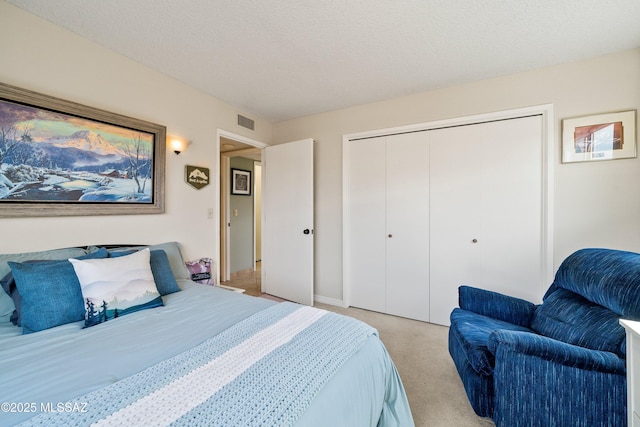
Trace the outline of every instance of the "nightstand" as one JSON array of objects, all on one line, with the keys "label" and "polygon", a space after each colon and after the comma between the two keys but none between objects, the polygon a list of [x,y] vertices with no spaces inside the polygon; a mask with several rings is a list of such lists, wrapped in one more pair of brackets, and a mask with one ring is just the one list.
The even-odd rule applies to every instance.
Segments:
[{"label": "nightstand", "polygon": [[620,323],[626,330],[627,371],[627,401],[628,427],[640,427],[640,322],[621,319]]}]

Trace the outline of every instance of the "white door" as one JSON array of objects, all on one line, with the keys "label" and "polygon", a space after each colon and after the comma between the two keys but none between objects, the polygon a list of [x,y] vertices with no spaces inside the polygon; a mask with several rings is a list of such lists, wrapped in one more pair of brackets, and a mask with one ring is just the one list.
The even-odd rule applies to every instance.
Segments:
[{"label": "white door", "polygon": [[344,205],[349,219],[345,223],[345,247],[344,280],[350,283],[351,298],[350,305],[378,312],[386,312],[386,196],[386,137],[374,138],[350,141],[344,147],[345,164],[347,168],[344,174]]},{"label": "white door", "polygon": [[357,307],[425,321],[429,319],[428,293],[429,289],[429,198],[428,147],[426,133],[421,132],[349,141],[344,148],[346,170],[344,175],[345,185],[344,201],[348,219],[345,223],[345,278],[351,290],[350,305]]},{"label": "white door", "polygon": [[431,322],[448,326],[450,311],[458,305],[458,286],[464,284],[507,294],[532,301],[538,300],[542,273],[542,120],[541,116],[529,117],[430,131],[431,215],[431,245],[430,286]]},{"label": "white door", "polygon": [[314,261],[314,229],[313,139],[299,141],[267,147],[263,153],[263,172],[262,193],[263,197],[262,282],[262,290],[266,293],[288,300],[307,305],[313,305]]},{"label": "white door", "polygon": [[386,313],[424,321],[429,321],[429,149],[426,132],[419,132],[388,136],[386,149]]},{"label": "white door", "polygon": [[480,235],[481,227],[480,207],[482,203],[482,185],[478,180],[481,174],[481,145],[477,142],[480,138],[478,126],[463,126],[458,128],[444,129],[430,132],[430,159],[431,205],[430,212],[431,232],[430,307],[432,323],[448,325],[451,311],[458,306],[458,287],[463,284],[472,285],[478,278],[480,271],[480,246],[485,244],[485,237]]}]

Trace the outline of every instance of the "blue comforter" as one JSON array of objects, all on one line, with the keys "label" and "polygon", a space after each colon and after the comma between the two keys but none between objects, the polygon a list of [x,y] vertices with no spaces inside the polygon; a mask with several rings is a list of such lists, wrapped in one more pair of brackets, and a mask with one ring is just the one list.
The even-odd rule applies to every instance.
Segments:
[{"label": "blue comforter", "polygon": [[[77,412],[97,410],[96,403],[72,400],[98,390],[107,390],[109,385],[119,381],[121,386],[131,382],[137,373],[171,358],[175,358],[201,344],[229,333],[236,323],[260,318],[261,313],[273,311],[273,302],[206,286],[183,283],[184,291],[164,297],[166,306],[133,314],[94,328],[82,329],[82,323],[70,324],[29,335],[19,335],[19,328],[4,326],[0,330],[0,425],[12,425],[49,411]],[[409,426],[413,425],[405,393],[394,366],[382,344],[375,334],[366,334],[350,356],[340,363],[337,372],[323,383],[310,405],[295,420],[295,425],[306,426]],[[51,425],[52,420],[45,420],[43,425]],[[288,421],[276,425],[291,425]],[[274,424],[265,420],[265,426]],[[229,406],[229,402],[219,404]]]}]

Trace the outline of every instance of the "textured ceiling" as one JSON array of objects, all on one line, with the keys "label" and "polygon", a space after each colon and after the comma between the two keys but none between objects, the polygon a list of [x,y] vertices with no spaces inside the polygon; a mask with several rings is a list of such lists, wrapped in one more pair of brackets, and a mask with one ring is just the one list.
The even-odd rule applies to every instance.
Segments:
[{"label": "textured ceiling", "polygon": [[6,0],[15,5],[147,66],[212,95],[238,108],[242,112],[258,116],[274,122],[506,74],[597,56],[640,46],[640,0],[184,0]]}]

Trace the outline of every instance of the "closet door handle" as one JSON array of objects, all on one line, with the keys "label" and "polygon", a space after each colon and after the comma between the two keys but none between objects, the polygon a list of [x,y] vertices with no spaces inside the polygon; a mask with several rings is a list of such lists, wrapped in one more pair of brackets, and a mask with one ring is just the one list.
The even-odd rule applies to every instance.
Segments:
[{"label": "closet door handle", "polygon": [[388,238],[392,238],[394,236],[392,234],[388,234]]}]

